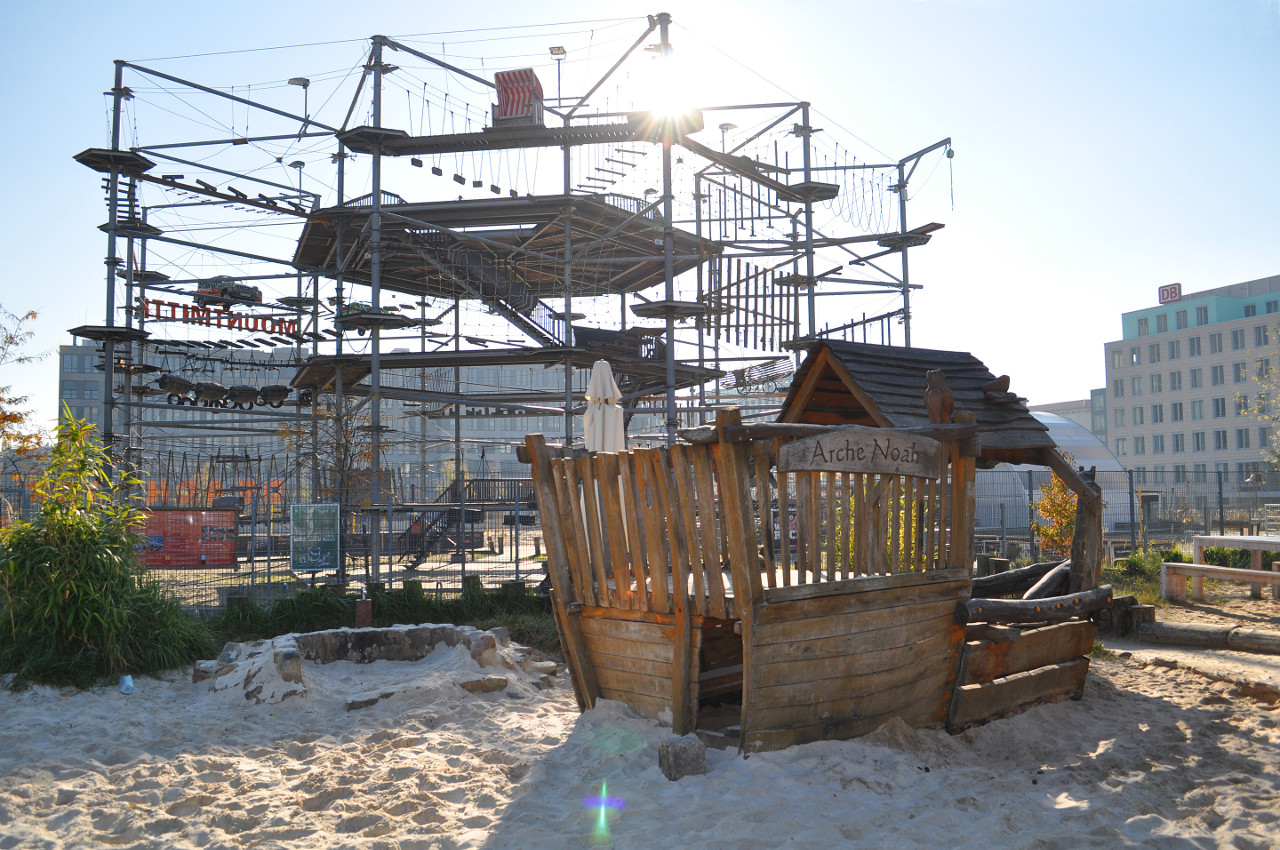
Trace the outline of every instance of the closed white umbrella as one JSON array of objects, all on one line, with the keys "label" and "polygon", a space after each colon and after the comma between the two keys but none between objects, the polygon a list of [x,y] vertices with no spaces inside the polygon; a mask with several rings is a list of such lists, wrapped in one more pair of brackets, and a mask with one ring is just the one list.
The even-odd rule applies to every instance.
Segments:
[{"label": "closed white umbrella", "polygon": [[592,373],[586,392],[587,407],[584,417],[584,443],[589,452],[620,452],[626,449],[623,411],[618,404],[621,394],[615,380],[609,362],[599,359],[593,365]]}]

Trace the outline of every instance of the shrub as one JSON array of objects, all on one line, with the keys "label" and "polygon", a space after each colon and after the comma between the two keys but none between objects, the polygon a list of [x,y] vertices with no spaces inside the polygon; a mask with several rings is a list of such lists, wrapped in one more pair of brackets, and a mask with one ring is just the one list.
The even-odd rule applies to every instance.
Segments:
[{"label": "shrub", "polygon": [[134,548],[142,512],[129,494],[137,482],[125,475],[114,485],[109,478],[105,451],[91,438],[91,425],[66,417],[59,425],[48,467],[32,488],[40,506],[32,521],[19,522],[0,533],[0,673],[12,673],[14,687],[34,682],[85,687],[125,673],[148,673],[183,665],[211,652],[212,642],[206,630],[182,611],[177,602],[158,583],[143,581]]}]

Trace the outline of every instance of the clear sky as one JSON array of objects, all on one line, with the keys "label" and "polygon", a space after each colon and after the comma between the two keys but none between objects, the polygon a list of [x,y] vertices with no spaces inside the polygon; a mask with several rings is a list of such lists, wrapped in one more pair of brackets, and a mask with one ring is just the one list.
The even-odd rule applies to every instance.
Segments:
[{"label": "clear sky", "polygon": [[[912,281],[925,287],[913,296],[913,341],[917,346],[972,351],[1034,404],[1081,398],[1104,381],[1102,343],[1120,337],[1119,313],[1155,304],[1157,286],[1178,280],[1187,292],[1279,274],[1280,172],[1275,156],[1280,130],[1280,7],[1276,0],[881,0],[644,4],[564,1],[460,3],[223,2],[212,4],[57,2],[13,5],[0,32],[0,67],[7,81],[0,99],[7,122],[0,303],[11,312],[38,311],[32,352],[52,352],[41,364],[7,368],[0,381],[29,394],[42,425],[56,415],[57,345],[70,342],[68,327],[103,323],[104,237],[96,228],[106,219],[99,176],[71,160],[75,152],[109,145],[107,98],[115,59],[147,60],[304,43],[326,43],[305,54],[316,69],[351,64],[375,33],[457,45],[487,27],[635,17],[637,35],[645,13],[672,12],[674,42],[701,41],[742,63],[740,84],[754,81],[815,105],[815,125],[842,129],[893,160],[950,136],[955,160],[913,180],[912,223],[945,222],[930,245],[911,254]],[[220,86],[304,72],[277,67],[277,51],[210,57],[197,79]],[[492,42],[469,49],[502,51]]]}]

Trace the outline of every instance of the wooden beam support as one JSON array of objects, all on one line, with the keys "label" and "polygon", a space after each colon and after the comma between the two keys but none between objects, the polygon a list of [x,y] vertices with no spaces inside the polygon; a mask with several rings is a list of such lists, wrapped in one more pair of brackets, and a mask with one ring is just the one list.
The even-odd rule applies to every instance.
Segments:
[{"label": "wooden beam support", "polygon": [[1111,604],[1112,590],[1110,585],[1104,585],[1094,589],[1075,594],[1031,600],[1011,600],[976,598],[957,603],[957,620],[962,623],[979,622],[1005,624],[1061,621],[1106,607]]}]

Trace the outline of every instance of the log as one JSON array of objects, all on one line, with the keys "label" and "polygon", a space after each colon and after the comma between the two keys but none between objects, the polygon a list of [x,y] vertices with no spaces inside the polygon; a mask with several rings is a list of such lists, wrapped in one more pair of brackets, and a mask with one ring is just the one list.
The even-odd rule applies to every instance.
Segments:
[{"label": "log", "polygon": [[1166,623],[1151,622],[1142,625],[1139,630],[1139,639],[1141,643],[1151,644],[1224,649],[1228,648],[1228,634],[1236,627],[1228,625],[1223,626],[1198,624],[1175,625]]},{"label": "log", "polygon": [[1155,622],[1156,607],[1152,605],[1135,604],[1130,607],[1129,612],[1129,630],[1126,634],[1133,635],[1137,635],[1144,624]]},{"label": "log", "polygon": [[1071,572],[1070,561],[1064,561],[1050,571],[1022,595],[1023,600],[1043,599],[1064,594],[1067,590]]},{"label": "log", "polygon": [[1105,585],[1082,593],[1031,600],[1011,600],[976,598],[957,603],[956,612],[957,621],[961,623],[984,622],[1005,624],[1043,622],[1056,622],[1092,612],[1111,604],[1111,585]]},{"label": "log", "polygon": [[1025,567],[974,579],[972,583],[972,594],[984,597],[993,597],[1011,593],[1021,593],[1062,562],[1042,562]]},{"label": "log", "polygon": [[1237,627],[1228,634],[1228,648],[1238,650],[1274,654],[1280,654],[1280,633],[1270,630],[1247,629],[1242,627]]},{"label": "log", "polygon": [[1032,671],[1019,673],[987,683],[959,686],[946,725],[947,731],[954,734],[966,728],[1024,710],[1032,706],[1064,697],[1078,699],[1082,694],[1089,665],[1088,658],[1079,658]]}]

